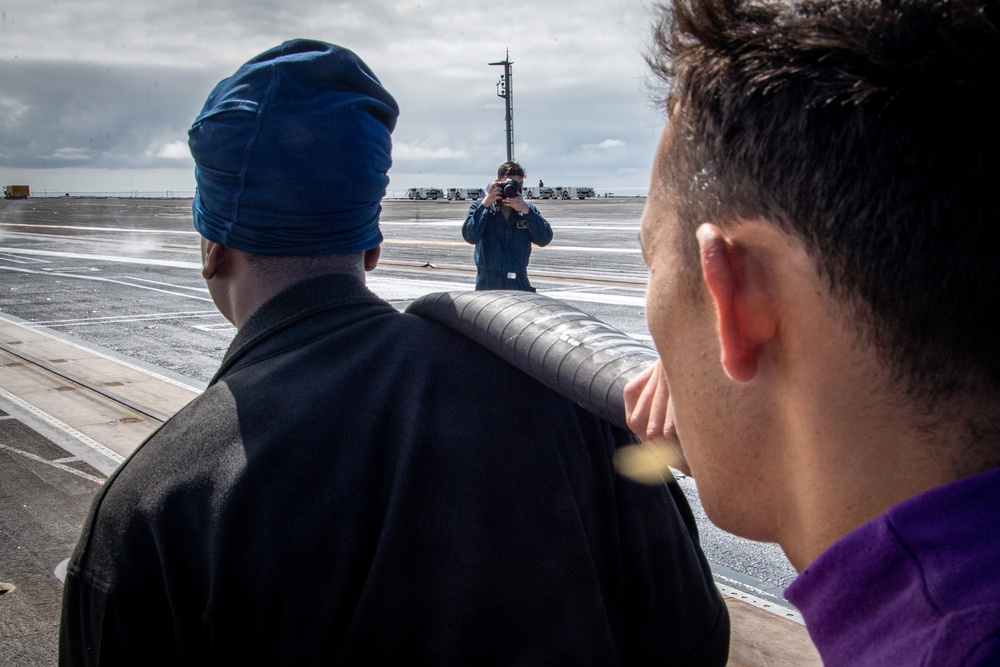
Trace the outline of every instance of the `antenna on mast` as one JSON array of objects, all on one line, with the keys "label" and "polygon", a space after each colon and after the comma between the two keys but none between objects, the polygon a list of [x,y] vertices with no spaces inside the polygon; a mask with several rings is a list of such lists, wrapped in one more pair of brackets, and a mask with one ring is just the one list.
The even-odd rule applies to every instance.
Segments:
[{"label": "antenna on mast", "polygon": [[497,89],[497,96],[505,100],[506,143],[507,161],[514,161],[513,146],[512,88],[512,78],[511,65],[513,64],[509,59],[509,49],[507,49],[505,58],[503,61],[487,63],[491,66],[504,66],[504,72],[496,85]]}]

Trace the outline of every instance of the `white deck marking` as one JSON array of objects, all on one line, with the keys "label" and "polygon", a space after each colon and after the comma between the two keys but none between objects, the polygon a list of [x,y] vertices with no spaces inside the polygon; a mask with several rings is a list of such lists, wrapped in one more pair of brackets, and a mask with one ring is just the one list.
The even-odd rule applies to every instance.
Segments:
[{"label": "white deck marking", "polygon": [[6,261],[22,264],[46,264],[50,262],[44,259],[30,258],[22,258],[16,259],[8,253],[0,253],[0,256]]},{"label": "white deck marking", "polygon": [[126,458],[86,435],[4,389],[0,387],[0,397],[48,425],[67,435],[116,464],[122,463]]},{"label": "white deck marking", "polygon": [[236,330],[235,326],[228,322],[223,323],[196,325],[190,325],[194,329],[206,332],[227,331],[235,332]]},{"label": "white deck marking", "polygon": [[144,322],[159,322],[188,319],[223,318],[222,314],[218,310],[188,314],[164,313],[130,316],[115,316],[84,318],[79,318],[68,320],[60,320],[32,322],[30,326],[35,327],[45,326],[55,328],[59,328],[108,324],[120,324]]},{"label": "white deck marking", "polygon": [[[123,358],[110,355],[100,351],[98,347],[90,347],[77,343],[72,340],[51,334],[39,325],[11,319],[0,314],[0,319],[16,326],[31,328],[35,333],[46,337],[90,354],[142,373],[161,381],[200,393],[204,390],[193,384],[182,382],[139,365],[130,362]],[[20,398],[17,403],[20,404]]]},{"label": "white deck marking", "polygon": [[115,279],[96,276],[89,276],[72,273],[53,271],[38,271],[29,269],[0,266],[0,270],[39,275],[49,275],[75,279],[117,284],[137,289],[147,290],[212,303],[210,295],[205,297],[152,287],[144,285],[140,285]]},{"label": "white deck marking", "polygon": [[207,287],[193,287],[146,279],[134,276],[125,276],[125,278],[142,282],[158,285],[170,287],[177,289],[196,291],[200,293],[210,294]]},{"label": "white deck marking", "polygon": [[82,259],[90,261],[101,261],[115,263],[122,263],[146,266],[157,266],[201,270],[201,264],[197,262],[187,262],[146,258],[122,256],[96,255],[70,252],[0,247],[0,252],[18,255],[67,258],[72,259]]},{"label": "white deck marking", "polygon": [[641,248],[608,248],[581,246],[567,246],[554,243],[546,246],[533,248],[533,252],[560,251],[571,251],[575,252],[580,251],[594,253],[625,254],[641,254]]},{"label": "white deck marking", "polygon": [[788,619],[802,625],[806,625],[803,616],[796,610],[789,606],[785,606],[759,597],[716,581],[716,586],[722,594],[743,601],[756,607],[770,612],[780,617]]},{"label": "white deck marking", "polygon": [[606,294],[573,290],[562,291],[558,290],[544,290],[539,292],[555,298],[567,301],[575,301],[606,304],[613,305],[624,305],[641,307],[645,307],[646,301],[645,296],[633,296],[610,294]]},{"label": "white deck marking", "polygon": [[[104,484],[104,479],[81,471],[59,462],[63,460],[51,461],[37,455],[17,449],[4,444],[0,442],[0,449],[8,452],[13,453],[37,462],[45,464],[98,484]],[[80,460],[77,457],[70,460]]]},{"label": "white deck marking", "polygon": [[129,232],[155,234],[176,234],[196,236],[201,235],[195,230],[162,230],[152,229],[118,228],[46,224],[24,223],[0,223],[0,227],[28,227],[34,229],[38,228],[95,231],[122,232]]}]

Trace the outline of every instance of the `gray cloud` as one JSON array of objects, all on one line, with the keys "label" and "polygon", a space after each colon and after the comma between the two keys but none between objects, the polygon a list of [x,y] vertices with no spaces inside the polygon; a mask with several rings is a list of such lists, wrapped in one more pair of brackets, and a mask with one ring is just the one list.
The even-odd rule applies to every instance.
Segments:
[{"label": "gray cloud", "polygon": [[502,70],[486,63],[502,59],[508,47],[513,64],[515,151],[530,172],[547,180],[582,179],[594,184],[608,178],[608,186],[645,185],[661,117],[649,104],[643,85],[645,70],[641,55],[650,15],[627,0],[554,0],[543,7],[432,0],[301,1],[293,4],[261,0],[179,0],[167,3],[144,0],[6,0],[0,20],[0,167],[28,169],[191,169],[184,144],[187,128],[214,84],[252,56],[292,37],[312,37],[348,46],[365,59],[400,103],[402,114],[395,135],[394,186],[407,187],[432,174],[462,182],[486,178],[505,157],[504,110],[494,86]]},{"label": "gray cloud", "polygon": [[214,79],[203,72],[163,67],[108,65],[55,61],[18,63],[0,68],[0,108],[16,110],[0,117],[4,147],[0,165],[30,168],[57,167],[62,165],[104,167],[153,167],[176,166],[176,158],[161,157],[161,149],[168,144],[185,139],[187,127],[199,108]]}]

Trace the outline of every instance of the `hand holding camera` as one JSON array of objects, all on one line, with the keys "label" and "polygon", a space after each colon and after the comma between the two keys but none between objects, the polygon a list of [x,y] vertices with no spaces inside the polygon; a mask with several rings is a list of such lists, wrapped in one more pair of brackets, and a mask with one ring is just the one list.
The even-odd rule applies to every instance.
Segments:
[{"label": "hand holding camera", "polygon": [[508,179],[503,181],[497,180],[492,183],[487,189],[486,195],[483,201],[484,205],[488,206],[497,201],[501,201],[501,203],[507,203],[502,200],[513,198],[520,195],[520,187],[518,182],[513,179]]},{"label": "hand holding camera", "polygon": [[513,199],[521,196],[521,184],[517,180],[509,178],[508,179],[497,183],[503,199]]},{"label": "hand holding camera", "polygon": [[483,201],[484,205],[488,206],[499,200],[503,206],[507,206],[523,214],[527,213],[529,210],[527,203],[523,200],[522,193],[522,186],[521,182],[515,179],[509,178],[502,181],[496,181],[490,186],[487,194]]}]

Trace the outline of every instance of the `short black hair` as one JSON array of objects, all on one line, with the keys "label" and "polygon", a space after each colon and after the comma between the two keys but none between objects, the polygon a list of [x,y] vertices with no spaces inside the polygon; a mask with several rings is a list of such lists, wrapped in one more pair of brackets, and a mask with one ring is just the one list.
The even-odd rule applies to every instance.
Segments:
[{"label": "short black hair", "polygon": [[502,164],[498,169],[498,179],[502,179],[511,176],[519,176],[525,179],[526,175],[526,172],[518,162],[509,161]]},{"label": "short black hair", "polygon": [[[702,223],[762,219],[801,239],[838,300],[853,314],[862,340],[870,340],[911,395],[929,402],[973,392],[1000,393],[1000,216],[997,193],[1000,182],[1000,121],[990,94],[1000,81],[1000,2],[976,0],[678,0],[664,12],[655,34],[656,49],[647,59],[667,85],[666,103],[673,127],[664,162],[665,184],[675,203],[680,223],[692,230]],[[696,239],[686,232],[682,250],[689,278],[698,272]]]}]

